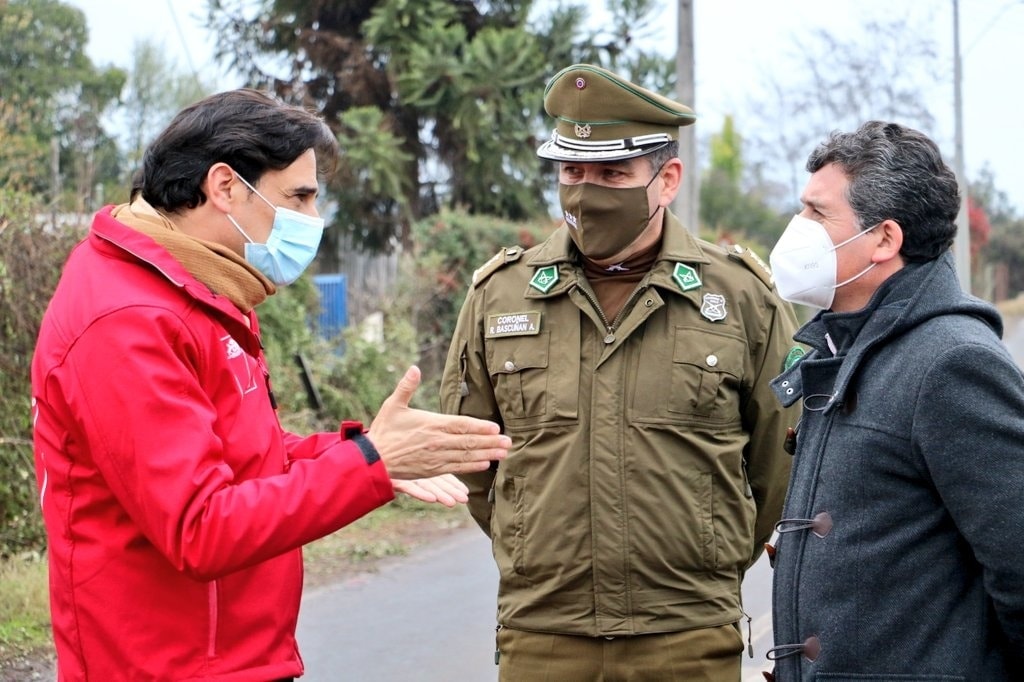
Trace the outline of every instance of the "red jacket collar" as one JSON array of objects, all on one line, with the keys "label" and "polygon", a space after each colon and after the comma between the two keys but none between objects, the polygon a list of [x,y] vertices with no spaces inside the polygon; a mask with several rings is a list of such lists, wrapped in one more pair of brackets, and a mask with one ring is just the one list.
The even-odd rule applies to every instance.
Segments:
[{"label": "red jacket collar", "polygon": [[211,314],[220,318],[226,329],[250,354],[257,355],[262,345],[260,341],[258,319],[254,310],[244,314],[227,297],[214,293],[203,283],[198,280],[162,246],[146,235],[125,225],[112,216],[114,205],[108,205],[95,214],[91,228],[91,236],[99,240],[98,247],[121,259],[137,261],[156,270],[173,286],[182,290],[200,305],[212,309]]}]

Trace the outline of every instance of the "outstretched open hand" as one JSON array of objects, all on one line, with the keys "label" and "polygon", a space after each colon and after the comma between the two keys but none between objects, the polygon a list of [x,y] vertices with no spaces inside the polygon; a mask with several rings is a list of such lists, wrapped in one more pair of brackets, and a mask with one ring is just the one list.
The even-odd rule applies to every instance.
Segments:
[{"label": "outstretched open hand", "polygon": [[384,401],[367,434],[379,453],[392,479],[410,479],[431,478],[444,474],[462,474],[485,471],[492,461],[504,459],[512,441],[500,432],[499,426],[495,423],[466,416],[445,415],[409,407],[409,402],[419,385],[421,377],[419,369],[412,365],[399,382],[394,392]]}]

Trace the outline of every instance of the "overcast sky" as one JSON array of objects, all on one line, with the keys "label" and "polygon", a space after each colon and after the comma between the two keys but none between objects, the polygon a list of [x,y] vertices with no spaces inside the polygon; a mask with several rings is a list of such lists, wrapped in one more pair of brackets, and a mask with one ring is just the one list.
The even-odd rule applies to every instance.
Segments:
[{"label": "overcast sky", "polygon": [[[929,20],[921,24],[932,36],[948,69],[948,80],[926,93],[937,126],[933,133],[951,163],[954,151],[953,38],[952,0],[750,0],[695,0],[696,52],[696,109],[703,134],[720,129],[723,115],[734,114],[738,130],[743,133],[745,116],[749,116],[749,93],[758,88],[766,72],[803,37],[820,27],[842,36],[872,18],[884,21],[894,17],[894,10],[919,12]],[[994,171],[997,187],[1006,192],[1019,212],[1024,212],[1024,87],[1024,0],[960,0],[960,39],[963,58],[963,118],[966,167],[970,178],[986,163]],[[129,66],[133,39],[148,39],[164,47],[182,69],[198,71],[208,83],[211,79],[226,88],[239,85],[211,60],[216,38],[206,31],[203,20],[205,0],[66,0],[85,11],[91,36],[86,50],[96,64]],[[676,0],[663,0],[666,9],[661,42],[671,52],[675,46]]]}]

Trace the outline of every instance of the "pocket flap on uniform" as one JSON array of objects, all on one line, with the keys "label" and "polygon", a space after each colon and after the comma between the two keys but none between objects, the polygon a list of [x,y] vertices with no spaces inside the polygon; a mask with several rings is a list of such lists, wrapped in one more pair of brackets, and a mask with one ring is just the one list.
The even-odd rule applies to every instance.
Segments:
[{"label": "pocket flap on uniform", "polygon": [[506,374],[513,374],[529,369],[540,369],[547,368],[549,363],[548,332],[542,332],[536,336],[524,337],[512,337],[492,340],[488,345],[488,370],[491,375]]},{"label": "pocket flap on uniform", "polygon": [[673,353],[673,362],[692,365],[708,372],[724,372],[737,377],[743,376],[745,348],[745,342],[738,338],[707,331],[703,329],[696,336],[693,330],[686,330],[684,334],[677,329]]}]

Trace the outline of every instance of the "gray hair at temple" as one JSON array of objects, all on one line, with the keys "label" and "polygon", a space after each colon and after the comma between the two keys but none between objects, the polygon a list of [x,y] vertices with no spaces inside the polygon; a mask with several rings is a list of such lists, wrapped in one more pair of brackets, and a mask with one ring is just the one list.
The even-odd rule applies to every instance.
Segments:
[{"label": "gray hair at temple", "polygon": [[934,260],[952,246],[957,231],[956,220],[960,204],[960,195],[955,173],[945,164],[936,143],[919,131],[894,123],[870,120],[851,133],[834,132],[809,155],[806,167],[811,174],[831,163],[836,164],[849,179],[847,198],[863,229],[870,228],[887,219],[895,220],[902,228],[904,239],[900,254],[908,263]]},{"label": "gray hair at temple", "polygon": [[649,162],[652,170],[656,172],[662,168],[667,161],[678,156],[679,144],[674,140],[663,146],[644,156]]}]

